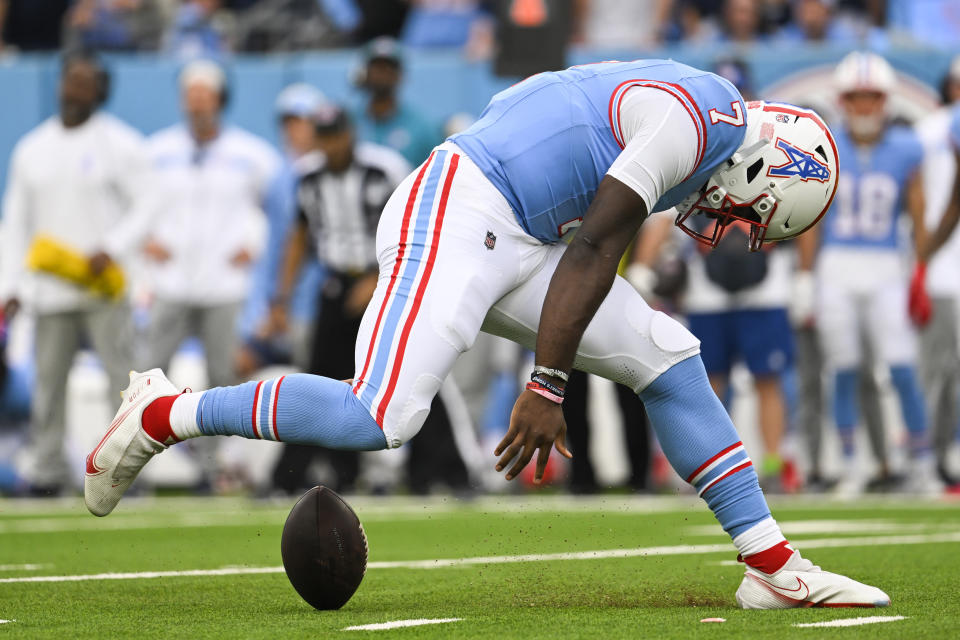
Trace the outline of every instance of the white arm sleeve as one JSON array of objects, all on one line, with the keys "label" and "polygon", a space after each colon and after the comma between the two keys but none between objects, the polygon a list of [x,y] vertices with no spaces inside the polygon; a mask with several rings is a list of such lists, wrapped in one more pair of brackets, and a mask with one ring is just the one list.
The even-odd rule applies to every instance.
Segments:
[{"label": "white arm sleeve", "polygon": [[693,117],[679,100],[665,91],[648,87],[633,87],[626,92],[619,107],[620,131],[626,146],[606,173],[635,191],[646,203],[648,212],[652,212],[654,206],[663,194],[687,178],[694,169],[699,149],[700,139]]}]

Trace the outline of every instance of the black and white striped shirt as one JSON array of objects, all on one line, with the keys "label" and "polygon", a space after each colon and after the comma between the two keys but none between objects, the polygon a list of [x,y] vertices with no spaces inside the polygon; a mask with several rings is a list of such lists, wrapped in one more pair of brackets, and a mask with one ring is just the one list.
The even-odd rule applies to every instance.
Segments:
[{"label": "black and white striped shirt", "polygon": [[411,170],[403,156],[386,147],[368,143],[359,143],[355,146],[353,162],[345,171],[337,173],[329,171],[323,164],[302,176],[298,188],[299,218],[308,224],[318,259],[332,270],[347,273],[366,271],[376,267],[376,228],[383,208],[394,190]]}]

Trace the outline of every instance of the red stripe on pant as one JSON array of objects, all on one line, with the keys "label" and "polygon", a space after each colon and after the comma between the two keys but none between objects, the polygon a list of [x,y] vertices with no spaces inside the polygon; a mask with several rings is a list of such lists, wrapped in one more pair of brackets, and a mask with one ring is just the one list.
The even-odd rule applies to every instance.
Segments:
[{"label": "red stripe on pant", "polygon": [[408,316],[402,330],[388,384],[376,411],[376,420],[382,429],[385,411],[389,404],[395,390],[409,335],[423,298],[426,287],[432,272],[438,250],[440,236],[449,194],[454,175],[458,167],[459,155],[452,153],[446,177],[442,190],[429,255]]},{"label": "red stripe on pant", "polygon": [[399,275],[405,253],[409,231],[409,224],[422,180],[434,158],[435,151],[422,166],[412,187],[406,206],[401,226],[401,236],[397,256],[385,296],[380,306],[363,367],[360,374],[357,378],[353,390],[355,396],[368,372],[381,323],[390,301],[390,297]]}]

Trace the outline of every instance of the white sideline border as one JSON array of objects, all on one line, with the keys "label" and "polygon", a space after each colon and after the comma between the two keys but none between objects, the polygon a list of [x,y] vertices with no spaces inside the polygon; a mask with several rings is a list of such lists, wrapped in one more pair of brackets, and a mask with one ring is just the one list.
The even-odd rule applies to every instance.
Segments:
[{"label": "white sideline border", "polygon": [[[539,554],[474,557],[426,560],[369,562],[366,569],[432,569],[484,565],[565,560],[598,560],[603,559],[720,553],[732,553],[734,549],[728,542],[723,544],[683,545]],[[0,578],[0,583],[73,582],[99,580],[144,579],[176,577],[216,576],[282,573],[283,567],[225,567],[220,569],[86,574],[59,576],[36,576]],[[946,533],[891,536],[812,539],[803,541],[803,549],[822,548],[921,544],[960,542],[960,531]]]},{"label": "white sideline border", "polygon": [[343,631],[362,631],[387,630],[406,627],[441,624],[462,621],[462,618],[441,618],[439,619],[413,619],[392,621],[388,622],[349,626],[344,628]]},{"label": "white sideline border", "polygon": [[879,623],[893,622],[906,619],[906,616],[871,616],[867,617],[847,618],[833,620],[809,623],[796,623],[792,625],[793,627],[804,628],[831,627],[845,627]]}]

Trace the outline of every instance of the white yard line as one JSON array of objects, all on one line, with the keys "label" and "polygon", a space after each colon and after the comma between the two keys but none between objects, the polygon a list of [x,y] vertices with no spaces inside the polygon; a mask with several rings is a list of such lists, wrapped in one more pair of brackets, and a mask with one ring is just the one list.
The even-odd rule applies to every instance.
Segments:
[{"label": "white yard line", "polygon": [[10,620],[0,619],[0,624],[4,624],[14,622],[16,621],[12,619]]},{"label": "white yard line", "polygon": [[400,620],[382,623],[351,626],[343,629],[345,631],[370,630],[386,630],[400,628],[447,623],[461,621],[461,618],[442,618],[440,619],[422,619]]},{"label": "white yard line", "polygon": [[[422,498],[401,496],[379,497],[345,495],[345,499],[361,517],[376,516],[380,517],[430,515],[485,512],[501,514],[520,514],[533,512],[594,513],[652,514],[702,508],[702,502],[692,494],[675,496],[544,496],[528,497],[506,496],[485,496],[473,499],[461,499],[443,496]],[[283,519],[295,501],[291,498],[256,501],[245,498],[225,497],[132,497],[124,500],[122,508],[109,519],[151,516],[159,512],[178,515],[190,512],[216,516],[225,514],[276,515]],[[821,510],[840,507],[844,512],[875,511],[878,507],[930,511],[953,511],[957,502],[939,498],[921,499],[909,496],[889,494],[881,497],[861,497],[854,501],[844,501],[821,495],[799,496],[771,496],[770,501],[775,508],[788,508],[794,510]],[[8,522],[19,516],[30,515],[45,518],[90,519],[81,499],[77,498],[65,498],[56,500],[0,499],[0,522]]]},{"label": "white yard line", "polygon": [[38,563],[28,563],[26,564],[0,564],[0,571],[35,571],[54,567],[53,565],[48,563],[36,564]]},{"label": "white yard line", "polygon": [[869,617],[846,618],[812,623],[796,623],[791,626],[802,628],[823,627],[845,627],[879,623],[892,622],[906,619],[906,616],[873,616]]},{"label": "white yard line", "polygon": [[88,518],[33,518],[0,520],[0,533],[43,533],[85,531],[113,531],[147,529],[172,527],[185,528],[201,528],[221,526],[227,527],[240,526],[280,526],[286,514],[262,514],[254,513],[241,513],[205,514],[201,513],[173,514],[132,517],[127,516],[114,519]]},{"label": "white yard line", "polygon": [[[803,520],[781,521],[779,523],[784,533],[788,536],[819,534],[839,534],[862,533],[878,534],[885,533],[912,533],[946,528],[953,529],[955,523],[905,523],[879,519],[862,520],[858,519],[823,519],[821,520]],[[723,535],[723,531],[719,524],[697,525],[686,527],[684,531],[690,535],[704,536],[713,535]]]},{"label": "white yard line", "polygon": [[281,567],[235,567],[204,570],[158,571],[88,574],[60,576],[35,576],[0,579],[0,583],[49,582],[66,582],[112,580],[145,579],[176,577],[218,576],[253,574],[264,574],[281,573],[285,570]]},{"label": "white yard line", "polygon": [[[596,560],[603,559],[720,553],[732,553],[734,548],[726,544],[664,546],[624,549],[616,549],[546,554],[533,554],[425,560],[369,562],[367,569],[431,569],[464,566],[568,560]],[[143,579],[155,578],[282,573],[283,567],[225,567],[219,569],[203,570],[134,572],[89,574],[60,576],[39,576],[0,578],[0,583],[51,582],[65,582],[99,580]],[[802,541],[803,548],[856,547],[869,546],[944,543],[960,542],[960,531],[947,533],[895,536],[815,539]]]}]

